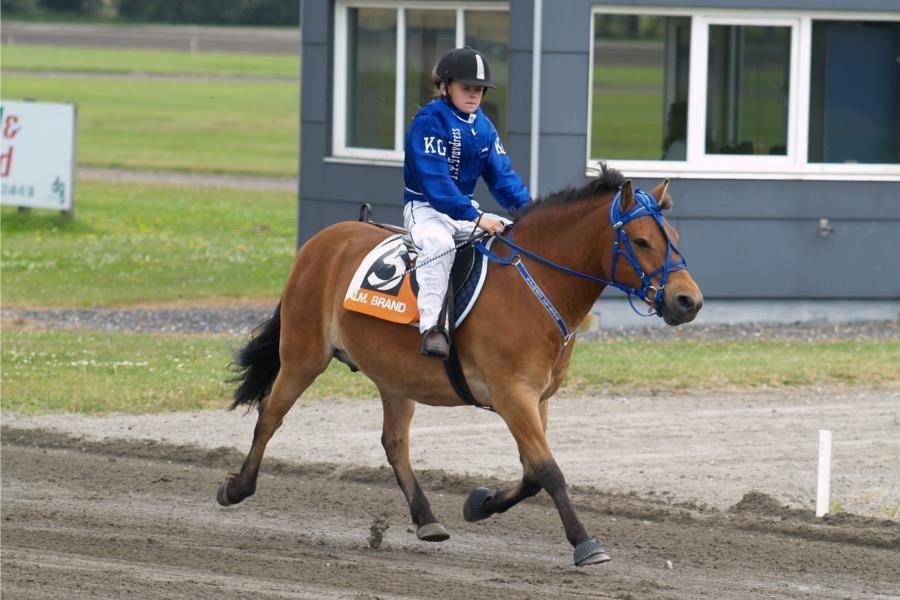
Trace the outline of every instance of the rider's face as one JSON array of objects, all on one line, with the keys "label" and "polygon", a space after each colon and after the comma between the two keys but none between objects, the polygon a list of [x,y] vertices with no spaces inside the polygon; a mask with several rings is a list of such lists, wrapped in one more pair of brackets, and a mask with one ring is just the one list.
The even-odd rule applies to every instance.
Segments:
[{"label": "rider's face", "polygon": [[454,80],[448,85],[441,85],[444,92],[450,99],[454,107],[466,114],[472,114],[477,110],[482,100],[485,87],[466,85]]}]

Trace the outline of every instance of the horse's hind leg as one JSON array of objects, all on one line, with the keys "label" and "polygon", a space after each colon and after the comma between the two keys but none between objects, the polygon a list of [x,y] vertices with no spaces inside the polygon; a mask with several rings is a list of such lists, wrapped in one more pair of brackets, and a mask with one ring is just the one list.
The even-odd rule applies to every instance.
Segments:
[{"label": "horse's hind leg", "polygon": [[429,503],[415,477],[409,458],[409,427],[416,406],[412,400],[391,398],[382,394],[384,417],[382,443],[397,480],[407,500],[413,522],[417,525],[417,537],[421,540],[435,542],[443,541],[449,538],[449,534],[433,515]]},{"label": "horse's hind leg", "polygon": [[258,417],[254,432],[252,445],[239,473],[228,475],[220,487],[216,498],[221,505],[226,506],[240,502],[254,493],[260,466],[268,442],[282,423],[284,417],[294,404],[299,396],[307,389],[328,364],[328,359],[319,360],[311,357],[307,361],[283,361],[270,394],[260,403]]}]

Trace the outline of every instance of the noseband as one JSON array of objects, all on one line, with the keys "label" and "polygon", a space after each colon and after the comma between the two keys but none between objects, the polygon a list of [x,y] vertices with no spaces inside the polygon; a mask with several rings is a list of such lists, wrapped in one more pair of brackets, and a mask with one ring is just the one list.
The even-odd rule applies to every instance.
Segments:
[{"label": "noseband", "polygon": [[[522,261],[523,256],[563,273],[607,286],[612,286],[626,293],[633,311],[642,316],[662,316],[665,288],[670,273],[686,269],[686,262],[668,234],[660,208],[655,198],[637,188],[634,193],[635,206],[624,215],[621,210],[622,190],[617,191],[610,205],[610,222],[616,234],[613,243],[613,253],[609,280],[574,270],[549,260],[518,245],[509,237],[499,235],[493,236],[516,252],[511,258],[504,258],[496,255],[481,241],[474,244],[475,249],[492,261],[504,265],[514,265],[531,290],[556,322],[567,344],[573,335],[555,307],[530,274]],[[624,227],[629,222],[644,217],[652,217],[660,227],[667,243],[666,257],[661,267],[648,275],[641,267]],[[615,281],[618,257],[623,257],[640,277],[642,285],[637,289]],[[652,308],[646,313],[639,311],[633,304],[634,295],[645,302]],[[659,277],[658,285],[653,285],[653,277]],[[673,262],[673,253],[678,253],[679,259]]]}]

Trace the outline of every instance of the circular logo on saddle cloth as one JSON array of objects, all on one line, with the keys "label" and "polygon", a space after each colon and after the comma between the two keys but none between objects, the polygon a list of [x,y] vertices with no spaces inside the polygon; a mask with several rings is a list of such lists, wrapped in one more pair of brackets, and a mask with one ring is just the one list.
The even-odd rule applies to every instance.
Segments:
[{"label": "circular logo on saddle cloth", "polygon": [[395,296],[399,294],[405,274],[414,264],[403,245],[391,248],[375,260],[362,282],[361,289],[374,290],[383,294]]}]

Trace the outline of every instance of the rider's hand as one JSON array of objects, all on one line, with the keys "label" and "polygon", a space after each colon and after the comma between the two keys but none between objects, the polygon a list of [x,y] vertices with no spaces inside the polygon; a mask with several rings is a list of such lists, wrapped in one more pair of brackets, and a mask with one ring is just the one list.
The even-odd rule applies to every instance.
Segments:
[{"label": "rider's hand", "polygon": [[505,229],[506,225],[499,217],[487,213],[483,213],[478,222],[478,227],[491,234],[501,234]]}]

